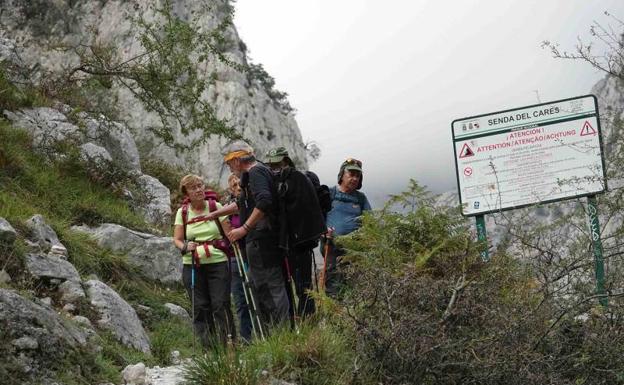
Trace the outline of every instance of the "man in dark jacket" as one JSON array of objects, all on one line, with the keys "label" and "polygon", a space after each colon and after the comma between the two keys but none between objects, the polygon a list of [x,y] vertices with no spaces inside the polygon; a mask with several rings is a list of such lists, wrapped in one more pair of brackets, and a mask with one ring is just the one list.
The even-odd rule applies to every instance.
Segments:
[{"label": "man in dark jacket", "polygon": [[259,311],[264,323],[269,325],[280,324],[288,321],[289,311],[289,302],[285,288],[282,267],[285,253],[279,246],[280,233],[278,220],[279,204],[276,187],[272,171],[263,164],[257,162],[252,147],[242,141],[237,141],[229,145],[223,158],[233,173],[240,177],[241,193],[237,203],[239,211],[241,227],[229,231],[228,238],[233,242],[245,237],[247,257],[249,264],[249,275],[259,301]]},{"label": "man in dark jacket", "polygon": [[[324,218],[318,201],[316,189],[307,175],[297,170],[287,151],[284,147],[278,147],[267,154],[266,162],[274,172],[278,181],[278,193],[280,197],[280,247],[287,251],[288,259],[289,274],[294,279],[298,304],[296,311],[298,315],[303,316],[313,313],[315,309],[314,299],[308,296],[308,291],[312,289],[312,274],[313,250],[318,244],[319,239],[326,229]],[[292,303],[291,312],[295,312],[295,307]]]}]

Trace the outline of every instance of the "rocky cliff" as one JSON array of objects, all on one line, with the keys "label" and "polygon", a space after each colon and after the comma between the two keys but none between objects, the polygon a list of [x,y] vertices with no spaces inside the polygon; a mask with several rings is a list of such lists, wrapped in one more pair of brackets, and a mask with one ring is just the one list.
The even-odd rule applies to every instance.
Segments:
[{"label": "rocky cliff", "polygon": [[[24,67],[32,70],[28,80],[39,81],[51,72],[56,73],[79,64],[79,57],[62,47],[98,42],[114,46],[122,60],[129,59],[141,54],[143,48],[137,38],[137,25],[131,21],[141,16],[147,21],[154,21],[160,16],[156,11],[165,1],[140,0],[136,1],[48,1],[0,0],[0,59],[19,60]],[[302,165],[306,165],[304,145],[299,129],[292,113],[282,108],[261,84],[238,70],[217,60],[211,60],[202,70],[203,76],[210,77],[210,84],[201,97],[212,105],[218,118],[225,120],[254,145],[258,155],[263,155],[270,147],[285,146]],[[118,98],[118,105],[125,107],[118,111],[120,118],[132,131],[142,155],[156,157],[199,173],[210,180],[223,182],[228,173],[221,160],[221,149],[225,143],[224,139],[213,137],[196,150],[177,154],[156,140],[147,128],[160,124],[155,113],[148,113],[128,90],[112,85],[109,98]],[[212,31],[227,15],[231,6],[228,0],[197,1],[189,0],[171,0],[171,9],[176,16],[199,27],[200,31]],[[247,64],[245,45],[239,38],[235,27],[231,24],[223,34],[226,38],[225,56],[234,63]],[[182,142],[195,136],[185,137],[175,132],[176,140]]]}]

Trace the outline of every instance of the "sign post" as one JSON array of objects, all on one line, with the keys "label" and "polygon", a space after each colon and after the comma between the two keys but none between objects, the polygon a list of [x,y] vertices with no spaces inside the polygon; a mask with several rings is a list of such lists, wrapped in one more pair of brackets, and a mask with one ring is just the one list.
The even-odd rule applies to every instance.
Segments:
[{"label": "sign post", "polygon": [[[479,241],[486,240],[484,215],[534,205],[588,196],[591,232],[596,264],[597,293],[601,296],[601,304],[606,305],[607,300],[604,288],[604,267],[595,195],[606,191],[607,187],[597,100],[592,94],[578,97],[469,117],[456,120],[451,123],[460,204],[462,216],[475,216]],[[488,249],[481,251],[481,258],[489,260]]]},{"label": "sign post", "polygon": [[487,262],[490,258],[489,259],[489,254],[487,242],[486,228],[485,223],[484,215],[476,215],[476,220],[477,236],[479,241],[485,243],[484,247],[480,254],[483,261]]},{"label": "sign post", "polygon": [[591,194],[588,198],[588,211],[590,222],[590,229],[593,246],[595,264],[596,286],[596,293],[600,296],[599,301],[605,308],[608,304],[608,298],[605,291],[604,263],[602,246],[600,234],[600,228],[598,216],[596,196]]}]

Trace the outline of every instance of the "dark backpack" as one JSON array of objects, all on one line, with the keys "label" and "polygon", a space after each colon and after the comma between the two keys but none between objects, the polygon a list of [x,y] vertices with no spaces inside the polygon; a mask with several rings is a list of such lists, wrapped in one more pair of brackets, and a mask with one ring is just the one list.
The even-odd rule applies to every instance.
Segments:
[{"label": "dark backpack", "polygon": [[[214,220],[223,239],[214,240],[212,246],[224,252],[228,258],[234,257],[234,251],[221,225],[218,218]],[[189,221],[188,220],[188,214],[190,202],[190,198],[185,198],[181,207],[181,213],[185,240],[187,239],[186,230],[188,224],[200,222],[205,222],[209,220],[206,216],[198,216]],[[204,191],[204,200],[207,200],[209,212],[217,211],[217,203],[219,196],[215,191],[209,190]]]},{"label": "dark backpack", "polygon": [[286,250],[296,249],[306,249],[314,247],[320,237],[326,230],[324,217],[317,198],[317,189],[307,175],[287,166],[274,176],[278,194],[279,210],[280,239],[279,243],[280,247]]},{"label": "dark backpack", "polygon": [[316,193],[320,207],[324,217],[326,217],[326,215],[331,209],[332,198],[328,186],[320,183],[318,176],[312,171],[305,171],[305,174],[312,183],[316,190]]}]

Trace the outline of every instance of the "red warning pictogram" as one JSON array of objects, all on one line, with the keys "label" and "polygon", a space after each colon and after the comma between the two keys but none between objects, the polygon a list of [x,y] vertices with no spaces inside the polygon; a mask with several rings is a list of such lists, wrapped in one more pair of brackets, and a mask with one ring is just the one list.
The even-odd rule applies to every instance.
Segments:
[{"label": "red warning pictogram", "polygon": [[470,167],[466,167],[463,172],[465,176],[467,176],[468,177],[472,175],[473,171],[474,170]]},{"label": "red warning pictogram", "polygon": [[474,156],[474,153],[467,143],[464,143],[459,155],[459,158],[465,158],[467,157]]},{"label": "red warning pictogram", "polygon": [[594,135],[597,133],[596,131],[589,122],[590,121],[585,121],[585,122],[582,129],[580,133],[580,136]]}]

